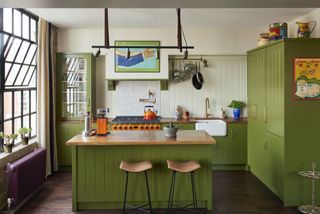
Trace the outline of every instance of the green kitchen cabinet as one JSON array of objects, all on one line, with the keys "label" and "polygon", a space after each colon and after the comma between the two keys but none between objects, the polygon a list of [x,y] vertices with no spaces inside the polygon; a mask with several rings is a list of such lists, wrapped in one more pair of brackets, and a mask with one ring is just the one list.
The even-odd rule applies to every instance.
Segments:
[{"label": "green kitchen cabinet", "polygon": [[303,100],[295,100],[294,63],[294,58],[313,57],[320,57],[320,39],[285,39],[248,51],[247,65],[248,73],[248,165],[252,173],[256,176],[283,201],[285,206],[296,206],[310,202],[310,186],[305,179],[297,175],[297,171],[304,170],[310,170],[312,161],[320,163],[320,145],[318,142],[318,122],[320,119],[320,102]]},{"label": "green kitchen cabinet", "polygon": [[67,167],[70,167],[72,162],[71,153],[71,148],[66,146],[65,143],[67,141],[76,135],[80,133],[84,128],[84,124],[79,121],[74,121],[72,122],[58,122],[56,125],[56,131],[57,139],[56,137],[58,159],[59,169]]},{"label": "green kitchen cabinet", "polygon": [[92,53],[57,53],[57,67],[56,65],[57,73],[56,77],[57,87],[57,120],[60,121],[75,120],[82,119],[84,114],[88,111],[91,112],[96,112],[95,103],[95,80],[96,82],[95,73],[95,59]]},{"label": "green kitchen cabinet", "polygon": [[[176,126],[181,130],[195,130],[195,123],[174,123],[174,126]],[[161,124],[161,130],[163,130],[163,127],[168,126],[169,126],[169,123],[165,123]]]},{"label": "green kitchen cabinet", "polygon": [[56,80],[57,88],[56,95],[57,99],[56,108],[57,111],[56,116],[56,132],[58,160],[59,168],[71,166],[71,149],[65,146],[65,142],[75,135],[80,133],[84,128],[84,115],[87,111],[95,113],[96,109],[95,104],[95,59],[92,53],[61,53],[61,52],[56,55],[57,62],[56,67]]},{"label": "green kitchen cabinet", "polygon": [[227,129],[227,136],[223,137],[214,137],[216,143],[213,147],[213,169],[219,170],[240,169],[245,169],[247,162],[247,123],[229,123]]}]

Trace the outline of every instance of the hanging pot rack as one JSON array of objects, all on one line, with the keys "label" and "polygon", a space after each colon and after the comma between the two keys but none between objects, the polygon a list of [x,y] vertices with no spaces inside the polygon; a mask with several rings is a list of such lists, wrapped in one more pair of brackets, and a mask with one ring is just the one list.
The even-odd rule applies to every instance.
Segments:
[{"label": "hanging pot rack", "polygon": [[[179,7],[177,10],[178,25],[177,26],[177,46],[122,46],[124,45],[118,46],[114,45],[110,45],[109,37],[109,33],[108,12],[108,8],[105,8],[104,16],[104,41],[105,39],[104,45],[92,45],[92,48],[98,48],[98,50],[96,54],[96,57],[100,55],[101,52],[100,49],[109,49],[126,48],[128,49],[128,53],[130,48],[144,48],[163,49],[179,49],[181,53],[184,49],[185,50],[184,54],[184,58],[188,58],[188,49],[194,49],[194,46],[188,46],[187,43],[181,24],[181,10]],[[183,36],[185,44],[183,47],[182,43],[182,36]]]}]

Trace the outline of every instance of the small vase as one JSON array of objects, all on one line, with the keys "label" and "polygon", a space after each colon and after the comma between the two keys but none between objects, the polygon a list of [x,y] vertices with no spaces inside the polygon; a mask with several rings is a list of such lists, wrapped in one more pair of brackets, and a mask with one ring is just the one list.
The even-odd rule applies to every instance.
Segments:
[{"label": "small vase", "polygon": [[240,108],[239,108],[234,108],[233,111],[234,119],[238,120],[239,118],[240,120],[241,110]]},{"label": "small vase", "polygon": [[13,144],[9,144],[9,145],[4,144],[3,146],[5,154],[6,153],[12,153]]},{"label": "small vase", "polygon": [[22,138],[21,136],[22,141],[21,144],[24,145],[28,145],[29,139],[28,135],[27,137],[23,136]]}]

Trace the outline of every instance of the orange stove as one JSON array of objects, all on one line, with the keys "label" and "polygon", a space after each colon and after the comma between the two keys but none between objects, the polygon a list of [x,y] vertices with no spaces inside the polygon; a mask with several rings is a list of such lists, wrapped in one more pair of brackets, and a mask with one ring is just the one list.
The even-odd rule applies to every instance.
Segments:
[{"label": "orange stove", "polygon": [[160,117],[158,116],[153,120],[144,120],[144,117],[142,116],[118,116],[112,120],[112,124],[111,126],[112,130],[125,130],[123,131],[130,130],[160,130]]}]

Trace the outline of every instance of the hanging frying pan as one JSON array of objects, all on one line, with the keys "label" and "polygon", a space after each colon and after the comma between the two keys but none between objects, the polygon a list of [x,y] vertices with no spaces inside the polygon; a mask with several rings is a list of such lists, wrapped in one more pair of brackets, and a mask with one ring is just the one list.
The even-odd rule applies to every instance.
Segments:
[{"label": "hanging frying pan", "polygon": [[203,84],[203,77],[200,71],[200,67],[201,67],[200,63],[199,63],[197,75],[197,79],[199,83]]},{"label": "hanging frying pan", "polygon": [[200,90],[202,87],[202,82],[201,84],[198,80],[197,73],[198,75],[198,66],[196,63],[196,72],[197,70],[196,74],[193,75],[192,79],[192,83],[194,87],[198,90]]}]

